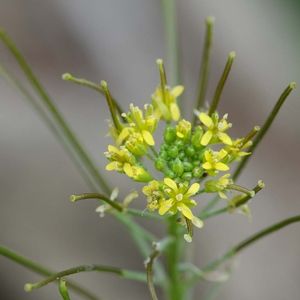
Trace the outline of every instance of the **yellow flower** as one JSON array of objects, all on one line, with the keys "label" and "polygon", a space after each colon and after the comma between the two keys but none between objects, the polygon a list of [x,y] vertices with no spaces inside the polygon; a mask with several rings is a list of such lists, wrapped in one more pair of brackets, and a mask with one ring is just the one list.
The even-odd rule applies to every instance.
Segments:
[{"label": "yellow flower", "polygon": [[164,201],[164,197],[163,193],[160,188],[162,186],[161,185],[158,181],[154,180],[148,183],[148,185],[144,186],[142,192],[146,195],[148,204],[147,203],[147,208],[151,211],[157,210],[158,209],[161,202],[162,201]]},{"label": "yellow flower", "polygon": [[203,222],[195,216],[193,214],[190,208],[195,206],[198,204],[194,200],[189,197],[196,195],[200,188],[200,186],[198,183],[194,183],[190,186],[182,183],[176,184],[176,182],[169,178],[164,178],[164,192],[167,194],[168,198],[160,202],[159,207],[159,214],[163,215],[168,212],[174,215],[178,211],[187,219],[191,221],[194,225],[200,228],[203,226]]},{"label": "yellow flower", "polygon": [[126,148],[122,147],[119,150],[116,146],[108,145],[108,152],[105,152],[106,157],[110,160],[106,167],[106,171],[111,171],[115,170],[121,173],[124,173],[129,177],[137,181],[146,182],[151,181],[151,175],[142,167],[138,165],[135,158]]},{"label": "yellow flower", "polygon": [[154,138],[153,138],[152,134],[155,130],[157,126],[158,120],[154,113],[152,105],[145,105],[144,114],[142,110],[130,103],[130,110],[127,114],[123,113],[122,115],[127,121],[129,126],[124,127],[121,132],[117,140],[117,144],[122,144],[123,141],[128,139],[133,133],[139,133],[141,136],[145,145],[152,146],[155,144]]},{"label": "yellow flower", "polygon": [[252,141],[248,141],[245,143],[243,143],[244,138],[240,138],[235,140],[232,142],[232,145],[227,145],[225,148],[225,149],[228,153],[229,158],[230,156],[230,161],[237,160],[239,160],[241,157],[246,156],[251,154],[251,152],[246,152],[241,150],[243,150],[250,147],[252,145]]},{"label": "yellow flower", "polygon": [[223,116],[221,120],[219,120],[219,116],[216,112],[211,115],[213,116],[209,116],[208,114],[201,112],[199,116],[200,121],[207,127],[207,131],[205,133],[201,138],[201,143],[204,147],[210,143],[212,143],[221,142],[227,145],[231,145],[232,141],[228,134],[224,133],[232,126],[232,124],[227,122],[227,119],[228,115],[226,114]]},{"label": "yellow flower", "polygon": [[177,103],[177,98],[183,93],[184,87],[180,85],[179,85],[172,88],[165,86],[162,90],[161,85],[157,88],[152,96],[153,105],[155,110],[156,115],[160,118],[162,118],[167,121],[172,121],[170,120],[178,121],[180,118],[180,110]]},{"label": "yellow flower", "polygon": [[233,183],[232,179],[230,179],[230,174],[226,174],[216,180],[210,180],[205,182],[205,191],[209,193],[219,192],[218,193],[221,199],[227,199],[227,197],[225,193],[224,192],[228,186],[229,185]]},{"label": "yellow flower", "polygon": [[229,170],[229,169],[228,165],[221,161],[227,156],[228,152],[223,149],[222,149],[218,152],[219,151],[206,150],[204,153],[204,164],[201,166],[206,170],[207,170],[210,175],[214,175],[215,174],[219,172],[217,171],[225,171]]},{"label": "yellow flower", "polygon": [[183,119],[181,120],[180,120],[176,127],[176,133],[177,137],[184,139],[188,139],[190,137],[191,131],[191,127],[192,127],[190,122]]}]

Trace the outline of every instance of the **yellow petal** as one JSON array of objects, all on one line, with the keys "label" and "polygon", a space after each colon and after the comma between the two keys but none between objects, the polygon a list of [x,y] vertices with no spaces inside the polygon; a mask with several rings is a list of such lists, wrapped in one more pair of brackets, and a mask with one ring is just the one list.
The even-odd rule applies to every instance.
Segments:
[{"label": "yellow petal", "polygon": [[229,168],[226,164],[219,162],[218,161],[215,165],[215,168],[216,170],[225,171],[229,170]]},{"label": "yellow petal", "polygon": [[200,184],[198,183],[193,183],[190,187],[186,193],[186,194],[188,197],[194,195],[198,192],[200,188]]},{"label": "yellow petal", "polygon": [[142,133],[143,138],[147,144],[151,146],[155,145],[155,142],[152,135],[149,131],[143,130]]},{"label": "yellow petal", "polygon": [[106,165],[106,169],[107,171],[111,171],[116,170],[116,163],[115,162],[111,162]]},{"label": "yellow petal", "polygon": [[212,164],[208,162],[206,162],[201,166],[205,169],[208,170],[212,169]]},{"label": "yellow petal", "polygon": [[211,161],[212,160],[212,156],[210,152],[211,151],[205,151],[204,156],[206,161]]},{"label": "yellow petal", "polygon": [[192,210],[191,212],[190,208],[183,203],[179,203],[177,206],[178,211],[180,211],[187,219],[192,220],[194,216],[193,215]]},{"label": "yellow petal", "polygon": [[119,151],[120,150],[116,147],[112,145],[108,145],[108,150],[109,152],[118,153]]},{"label": "yellow petal", "polygon": [[193,215],[192,221],[193,225],[199,228],[202,228],[204,225],[203,221],[198,218],[194,216]]},{"label": "yellow petal", "polygon": [[214,123],[213,125],[213,121],[210,116],[206,115],[208,114],[202,112],[202,113],[199,114],[199,118],[202,123],[207,127],[209,128],[213,127]]},{"label": "yellow petal", "polygon": [[164,181],[165,185],[166,185],[172,189],[172,190],[176,191],[177,189],[177,184],[172,179],[168,178],[164,178]]},{"label": "yellow petal", "polygon": [[121,132],[118,137],[116,141],[117,145],[119,145],[123,143],[123,142],[128,136],[130,132],[130,129],[125,127]]},{"label": "yellow petal", "polygon": [[202,136],[200,144],[204,146],[208,145],[208,144],[212,138],[213,134],[212,131],[209,130]]},{"label": "yellow petal", "polygon": [[164,215],[172,206],[173,200],[171,199],[169,200],[165,200],[160,203],[159,211],[158,211],[160,215]]},{"label": "yellow petal", "polygon": [[178,105],[175,103],[171,103],[170,106],[170,110],[172,118],[174,121],[178,121],[180,117],[180,111]]},{"label": "yellow petal", "polygon": [[219,160],[220,160],[226,157],[228,153],[226,150],[222,149],[218,152],[218,156],[217,154]]},{"label": "yellow petal", "polygon": [[174,86],[176,87],[172,88],[171,93],[175,98],[179,97],[183,92],[184,90],[184,86],[180,85],[177,85],[179,86]]},{"label": "yellow petal", "polygon": [[132,166],[128,163],[125,163],[123,167],[123,169],[125,173],[127,176],[132,178],[134,175]]},{"label": "yellow petal", "polygon": [[218,137],[223,143],[228,145],[232,145],[232,141],[228,134],[222,132],[218,132],[217,137],[218,135]]}]

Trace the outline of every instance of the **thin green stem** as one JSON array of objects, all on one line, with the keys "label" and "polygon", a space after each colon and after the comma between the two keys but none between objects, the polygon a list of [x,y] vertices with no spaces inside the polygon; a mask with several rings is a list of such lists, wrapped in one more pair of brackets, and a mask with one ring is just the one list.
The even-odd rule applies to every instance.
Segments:
[{"label": "thin green stem", "polygon": [[170,81],[171,85],[175,85],[179,83],[179,64],[178,45],[177,22],[176,5],[174,0],[162,0],[162,7],[164,23],[165,31],[165,37],[167,53],[167,59],[169,63],[170,69]]},{"label": "thin green stem", "polygon": [[[35,262],[3,246],[0,246],[0,255],[5,257],[26,268],[34,272],[43,276],[51,276],[56,273],[55,272],[42,265]],[[72,281],[69,281],[69,287],[75,292],[88,299],[93,300],[99,300],[99,298],[87,290],[76,283]]]},{"label": "thin green stem", "polygon": [[[199,75],[198,88],[198,93],[196,103],[196,107],[197,109],[201,109],[204,105],[206,95],[210,65],[210,61],[212,44],[213,37],[214,19],[213,17],[207,17],[206,20],[206,28],[205,39],[203,49],[201,62]],[[194,115],[193,122],[193,126],[198,118]]]},{"label": "thin green stem", "polygon": [[235,52],[233,51],[229,53],[227,61],[221,77],[217,86],[211,105],[209,109],[209,114],[210,116],[213,112],[214,113],[218,106],[223,89],[226,82],[232,66],[234,60],[236,56]]},{"label": "thin green stem", "polygon": [[52,100],[49,96],[44,88],[38,79],[35,75],[23,56],[14,43],[4,31],[0,29],[0,39],[5,45],[9,50],[16,60],[32,86],[36,91],[40,97],[40,98],[60,130],[63,134],[65,138],[72,147],[82,162],[85,167],[93,177],[96,181],[99,186],[105,193],[109,193],[109,187],[99,173],[92,160],[89,156],[86,151],[80,143],[75,135],[68,125]]},{"label": "thin green stem", "polygon": [[60,295],[61,295],[63,300],[71,300],[69,295],[67,286],[66,282],[67,281],[61,278],[59,281],[59,289]]},{"label": "thin green stem", "polygon": [[239,207],[245,204],[250,200],[259,192],[264,188],[264,183],[260,180],[257,185],[253,188],[254,189],[242,197],[237,198],[237,200],[233,201],[230,202],[229,205],[219,209],[212,211],[205,211],[203,209],[199,217],[203,220],[225,213],[231,210]]},{"label": "thin green stem", "polygon": [[130,208],[126,208],[125,211],[127,213],[130,215],[140,217],[144,217],[152,219],[160,220],[164,220],[164,218],[156,213],[153,213],[137,209]]},{"label": "thin green stem", "polygon": [[53,122],[41,106],[25,87],[21,84],[22,83],[2,65],[0,65],[0,75],[12,86],[16,88],[28,103],[32,106],[49,129],[58,140],[67,152],[74,163],[78,168],[78,169],[91,189],[96,189],[95,183],[93,181],[89,176],[86,171],[86,170],[69,144],[57,127],[53,123]]},{"label": "thin green stem", "polygon": [[[105,92],[103,88],[98,84],[91,81],[87,80],[83,78],[78,78],[69,73],[66,73],[62,75],[62,79],[68,81],[84,86],[92,89],[100,93],[105,96]],[[117,110],[119,115],[121,116],[121,115],[124,111],[116,99],[112,98],[113,103]]]},{"label": "thin green stem", "polygon": [[[278,100],[273,109],[269,115],[261,129],[256,136],[254,140],[252,145],[250,146],[249,151],[253,154],[256,149],[256,148],[263,138],[272,124],[280,109],[291,92],[296,88],[296,84],[295,82],[291,82],[286,88],[281,95]],[[234,180],[237,179],[240,174],[246,165],[250,157],[251,156],[245,156],[240,162],[232,177]]]},{"label": "thin green stem", "polygon": [[70,197],[70,201],[72,202],[76,202],[80,200],[91,199],[99,199],[103,201],[108,204],[115,209],[120,212],[123,212],[124,209],[122,205],[119,203],[111,200],[107,197],[101,194],[97,193],[83,193],[85,194],[71,195]]},{"label": "thin green stem", "polygon": [[95,272],[111,273],[116,275],[125,279],[136,280],[140,281],[145,282],[145,274],[138,272],[126,270],[119,268],[109,266],[97,265],[81,265],[56,273],[41,281],[36,283],[26,283],[24,287],[25,291],[29,292],[33,290],[33,289],[37,289],[67,276],[84,272],[92,272],[97,271]]},{"label": "thin green stem", "polygon": [[297,215],[274,224],[252,235],[239,243],[233,247],[222,256],[214,261],[210,263],[201,270],[194,266],[194,269],[192,278],[188,284],[193,285],[196,281],[196,280],[200,278],[204,278],[206,273],[213,271],[225,262],[241,252],[243,250],[252,245],[256,242],[265,237],[289,225],[300,221],[300,215]]},{"label": "thin green stem", "polygon": [[184,296],[184,288],[181,281],[180,274],[178,271],[178,267],[180,260],[182,256],[182,248],[184,240],[182,236],[182,232],[181,227],[177,222],[177,216],[175,215],[170,217],[168,221],[169,222],[168,231],[170,237],[173,238],[173,242],[170,245],[167,252],[167,261],[169,277],[169,289],[168,291],[169,295],[169,299],[176,300],[182,300]]}]

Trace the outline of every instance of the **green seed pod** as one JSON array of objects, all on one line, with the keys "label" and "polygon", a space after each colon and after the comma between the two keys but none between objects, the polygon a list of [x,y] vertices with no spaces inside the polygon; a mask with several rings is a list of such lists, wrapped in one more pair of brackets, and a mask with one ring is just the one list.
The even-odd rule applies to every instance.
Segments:
[{"label": "green seed pod", "polygon": [[188,171],[186,172],[192,171],[194,166],[193,165],[192,163],[188,162],[183,162],[184,170],[184,171]]},{"label": "green seed pod", "polygon": [[170,144],[174,142],[176,138],[176,129],[174,127],[170,126],[168,126],[165,130],[164,135],[164,139],[166,143]]},{"label": "green seed pod", "polygon": [[182,162],[181,162],[179,158],[177,158],[172,165],[172,170],[177,176],[181,176],[182,175],[184,171],[184,167]]},{"label": "green seed pod", "polygon": [[178,155],[178,148],[176,146],[173,146],[169,147],[168,153],[167,151],[169,157],[172,158],[176,158]]},{"label": "green seed pod", "polygon": [[181,178],[186,181],[188,181],[192,180],[193,176],[192,172],[184,172]]}]

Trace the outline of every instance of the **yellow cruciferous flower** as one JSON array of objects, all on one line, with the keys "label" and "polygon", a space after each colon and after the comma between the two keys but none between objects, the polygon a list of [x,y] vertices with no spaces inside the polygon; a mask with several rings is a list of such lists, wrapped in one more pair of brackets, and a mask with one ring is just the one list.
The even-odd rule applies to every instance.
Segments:
[{"label": "yellow cruciferous flower", "polygon": [[201,138],[201,145],[205,146],[211,143],[216,143],[221,142],[227,145],[231,145],[232,141],[229,135],[224,132],[231,128],[232,124],[227,122],[227,118],[228,116],[229,115],[225,114],[220,121],[219,116],[217,112],[213,113],[211,117],[207,114],[203,112],[202,111],[199,115],[199,117],[200,121],[204,124],[207,129],[203,136]]},{"label": "yellow cruciferous flower", "polygon": [[223,162],[221,161],[226,157],[228,153],[223,148],[219,151],[213,151],[209,149],[204,152],[204,161],[205,161],[202,166],[210,175],[214,175],[220,171],[225,171],[229,170],[229,166]]},{"label": "yellow cruciferous flower", "polygon": [[153,105],[157,116],[167,121],[178,121],[180,118],[180,110],[177,103],[177,98],[183,93],[184,89],[184,87],[180,85],[171,88],[168,86],[164,86],[164,88],[161,88],[161,86],[157,87],[157,88],[152,96]]},{"label": "yellow cruciferous flower", "polygon": [[157,127],[158,119],[154,114],[153,105],[145,105],[144,114],[142,110],[130,103],[130,110],[127,114],[123,113],[122,116],[128,121],[128,125],[123,128],[117,140],[117,144],[122,144],[123,141],[131,137],[133,133],[139,133],[142,140],[145,145],[149,146],[153,146],[155,143],[154,139],[152,135],[156,128]]},{"label": "yellow cruciferous flower", "polygon": [[151,176],[143,167],[139,166],[134,156],[124,147],[121,147],[119,150],[116,146],[108,145],[108,151],[104,155],[111,161],[106,165],[106,170],[111,171],[115,170],[121,173],[125,173],[129,177],[137,181],[144,182],[149,182],[152,178]]},{"label": "yellow cruciferous flower", "polygon": [[197,205],[196,201],[189,197],[196,195],[200,188],[200,185],[197,183],[193,183],[190,187],[186,184],[182,183],[177,184],[176,182],[169,178],[164,178],[164,191],[168,197],[167,199],[160,202],[158,211],[161,216],[168,212],[174,215],[178,211],[187,219],[191,221],[194,225],[200,228],[203,226],[203,222],[195,216],[193,214],[190,208]]},{"label": "yellow cruciferous flower", "polygon": [[227,199],[227,197],[224,191],[227,189],[228,185],[232,184],[233,182],[231,178],[230,180],[230,174],[226,174],[215,180],[209,180],[205,182],[205,191],[209,193],[213,193],[217,192],[222,199]]}]

